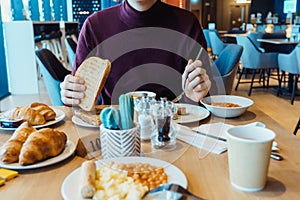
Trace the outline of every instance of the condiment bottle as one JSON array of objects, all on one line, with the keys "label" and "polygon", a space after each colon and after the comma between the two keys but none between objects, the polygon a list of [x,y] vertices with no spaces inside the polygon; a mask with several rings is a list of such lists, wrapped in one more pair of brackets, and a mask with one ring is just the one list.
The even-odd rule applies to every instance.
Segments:
[{"label": "condiment bottle", "polygon": [[148,96],[147,93],[143,93],[141,97],[137,98],[135,101],[135,109],[137,110],[138,114],[138,121],[140,125],[140,129],[141,139],[144,141],[150,140],[153,130],[154,127],[153,118],[151,114],[151,106],[156,100],[151,97]]},{"label": "condiment bottle", "polygon": [[151,138],[151,140],[152,148],[157,149],[159,149],[172,150],[176,148],[176,138],[175,133],[172,128],[171,123],[173,115],[177,112],[177,108],[174,103],[173,103],[165,98],[161,98],[160,101],[156,102],[152,107],[152,111],[154,118],[155,126],[155,130]]}]

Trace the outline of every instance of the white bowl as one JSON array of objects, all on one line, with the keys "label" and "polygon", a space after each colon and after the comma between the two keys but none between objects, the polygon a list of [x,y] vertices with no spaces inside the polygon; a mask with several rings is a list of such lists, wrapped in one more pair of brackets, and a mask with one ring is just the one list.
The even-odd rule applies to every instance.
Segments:
[{"label": "white bowl", "polygon": [[[254,102],[250,99],[244,97],[231,95],[216,95],[214,96],[209,96],[205,98],[202,99],[201,102],[211,113],[219,117],[226,118],[231,118],[239,116],[245,112],[247,108],[251,106]],[[237,104],[241,107],[226,107],[216,106],[210,105],[213,103],[230,103]]]}]

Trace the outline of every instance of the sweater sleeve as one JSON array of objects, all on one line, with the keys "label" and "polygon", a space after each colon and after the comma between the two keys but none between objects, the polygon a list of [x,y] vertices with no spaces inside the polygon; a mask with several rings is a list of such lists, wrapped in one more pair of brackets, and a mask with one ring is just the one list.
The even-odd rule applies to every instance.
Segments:
[{"label": "sweater sleeve", "polygon": [[195,18],[191,31],[191,35],[190,36],[194,39],[206,50],[207,50],[207,45],[204,35],[202,28],[197,18]]}]

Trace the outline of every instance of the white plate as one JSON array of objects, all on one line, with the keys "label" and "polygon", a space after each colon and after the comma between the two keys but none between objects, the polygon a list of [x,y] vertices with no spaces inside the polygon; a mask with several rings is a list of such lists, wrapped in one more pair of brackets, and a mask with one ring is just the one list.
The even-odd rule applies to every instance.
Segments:
[{"label": "white plate", "polygon": [[[35,128],[43,128],[57,123],[61,121],[65,118],[65,114],[62,110],[51,107],[54,111],[56,114],[56,116],[54,120],[48,121],[44,124],[32,126]],[[0,130],[15,130],[18,128],[4,128],[0,126]]]},{"label": "white plate", "polygon": [[182,115],[178,115],[178,119],[174,120],[174,122],[181,123],[188,123],[202,120],[206,118],[210,115],[210,112],[206,109],[200,106],[196,105],[186,104],[181,104],[179,103],[175,105],[182,107],[186,107],[186,114]]},{"label": "white plate", "polygon": [[91,128],[99,128],[99,126],[93,125],[85,122],[76,116],[74,115],[72,118],[72,122],[77,125],[79,126]]},{"label": "white plate", "polygon": [[[186,188],[187,188],[187,180],[183,172],[179,169],[173,165],[167,162],[160,160],[152,158],[146,157],[122,157],[120,158],[116,158],[104,160],[100,160],[96,161],[97,168],[98,168],[104,163],[113,161],[113,162],[117,164],[122,163],[135,163],[137,162],[148,163],[152,165],[163,167],[165,171],[168,176],[169,183],[176,183]],[[64,200],[83,200],[83,198],[81,198],[80,191],[79,186],[80,188],[80,167],[69,174],[65,179],[62,184],[61,189],[62,196]]]},{"label": "white plate", "polygon": [[18,163],[13,163],[9,164],[1,162],[0,163],[0,167],[9,169],[18,170],[34,169],[43,167],[51,165],[57,163],[66,159],[71,156],[74,152],[76,148],[73,142],[69,140],[68,140],[65,147],[64,151],[62,153],[55,157],[53,157],[43,161],[30,165],[23,166]]}]

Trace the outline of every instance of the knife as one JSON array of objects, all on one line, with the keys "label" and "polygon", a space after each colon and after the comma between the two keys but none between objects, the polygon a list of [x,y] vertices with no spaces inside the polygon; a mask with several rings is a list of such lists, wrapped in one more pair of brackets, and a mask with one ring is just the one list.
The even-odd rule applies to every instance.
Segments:
[{"label": "knife", "polygon": [[219,140],[224,142],[228,141],[224,138],[213,135],[198,131],[192,129],[193,132],[206,136],[211,138]]}]

